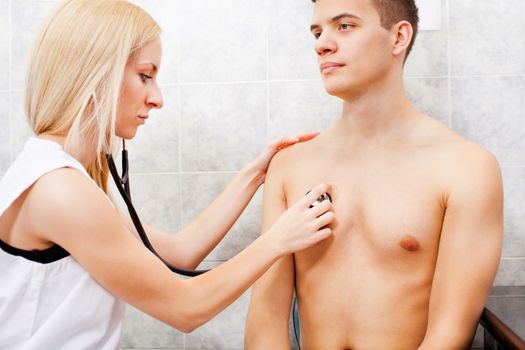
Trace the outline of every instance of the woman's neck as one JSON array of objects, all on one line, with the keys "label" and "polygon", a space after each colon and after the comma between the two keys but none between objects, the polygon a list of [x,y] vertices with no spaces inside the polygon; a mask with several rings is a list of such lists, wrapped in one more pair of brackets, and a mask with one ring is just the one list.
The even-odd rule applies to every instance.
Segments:
[{"label": "woman's neck", "polygon": [[83,141],[77,143],[77,145],[72,145],[70,148],[66,150],[65,147],[67,136],[63,135],[42,134],[37,137],[52,141],[57,143],[69,154],[77,160],[87,169],[90,164],[95,160],[97,156],[96,151],[96,145],[92,143]]}]

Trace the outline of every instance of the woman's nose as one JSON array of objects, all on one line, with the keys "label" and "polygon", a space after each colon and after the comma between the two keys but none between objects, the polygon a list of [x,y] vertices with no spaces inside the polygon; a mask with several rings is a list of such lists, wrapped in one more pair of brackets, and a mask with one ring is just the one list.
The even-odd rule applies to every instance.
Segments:
[{"label": "woman's nose", "polygon": [[157,85],[149,95],[148,98],[147,103],[150,107],[154,109],[158,109],[162,108],[164,101],[163,103],[163,98],[162,93],[159,87]]}]

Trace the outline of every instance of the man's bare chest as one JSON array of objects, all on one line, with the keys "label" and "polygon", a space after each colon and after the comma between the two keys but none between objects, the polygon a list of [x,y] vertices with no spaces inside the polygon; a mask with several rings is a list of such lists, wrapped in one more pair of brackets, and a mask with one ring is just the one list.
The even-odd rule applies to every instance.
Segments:
[{"label": "man's bare chest", "polygon": [[292,173],[293,181],[288,180],[285,185],[285,192],[289,206],[299,199],[314,186],[322,182],[332,183],[332,197],[335,220],[331,227],[333,231],[333,238],[308,250],[312,252],[330,252],[334,255],[347,253],[353,249],[367,250],[385,259],[401,256],[409,256],[437,250],[445,209],[442,185],[430,170],[410,166],[398,167],[386,167],[375,171],[339,164],[330,168],[316,169],[307,165],[302,170]]}]

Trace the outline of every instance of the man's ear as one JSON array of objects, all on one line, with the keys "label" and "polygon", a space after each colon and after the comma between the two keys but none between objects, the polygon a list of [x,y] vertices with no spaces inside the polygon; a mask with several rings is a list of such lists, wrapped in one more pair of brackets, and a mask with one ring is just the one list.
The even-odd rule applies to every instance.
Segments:
[{"label": "man's ear", "polygon": [[396,24],[392,28],[394,36],[393,50],[392,53],[395,56],[403,55],[403,59],[405,56],[407,51],[410,44],[412,40],[413,34],[414,34],[412,26],[408,21],[401,21]]}]

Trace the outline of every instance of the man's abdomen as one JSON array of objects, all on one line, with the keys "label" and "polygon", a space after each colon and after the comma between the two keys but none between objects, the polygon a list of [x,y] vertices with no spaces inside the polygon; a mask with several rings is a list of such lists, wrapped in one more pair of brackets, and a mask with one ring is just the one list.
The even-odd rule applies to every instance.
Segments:
[{"label": "man's abdomen", "polygon": [[409,252],[400,247],[391,247],[387,244],[381,249],[353,229],[352,236],[344,237],[336,234],[330,241],[295,255],[296,271],[296,282],[301,328],[302,350],[315,349],[390,350],[401,349],[405,350],[416,349],[423,339],[427,326],[429,297],[435,263],[435,255],[427,251]]}]

